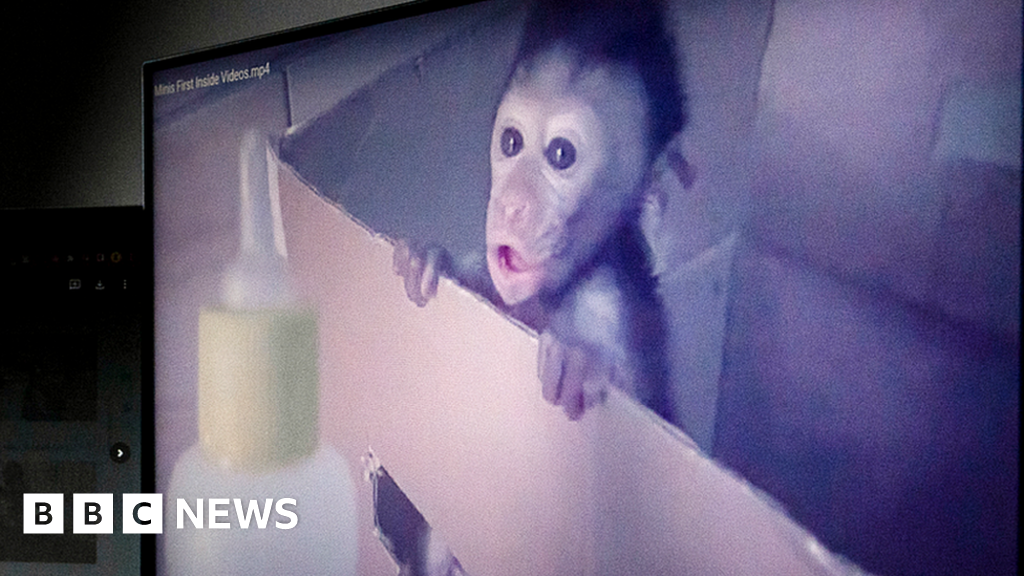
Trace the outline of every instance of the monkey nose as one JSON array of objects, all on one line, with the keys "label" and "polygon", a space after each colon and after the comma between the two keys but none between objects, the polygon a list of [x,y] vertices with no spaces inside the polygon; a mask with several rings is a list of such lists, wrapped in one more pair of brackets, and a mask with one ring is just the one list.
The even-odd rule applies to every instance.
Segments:
[{"label": "monkey nose", "polygon": [[542,202],[542,198],[536,173],[540,170],[531,162],[519,162],[505,181],[499,184],[498,193],[500,215],[508,226],[528,228]]},{"label": "monkey nose", "polygon": [[493,202],[490,208],[494,213],[493,215],[507,227],[513,229],[527,225],[527,221],[530,215],[530,201],[522,191],[513,189],[506,188],[502,192]]},{"label": "monkey nose", "polygon": [[526,210],[525,202],[514,200],[503,202],[503,214],[507,223],[516,223],[520,221],[524,218]]}]

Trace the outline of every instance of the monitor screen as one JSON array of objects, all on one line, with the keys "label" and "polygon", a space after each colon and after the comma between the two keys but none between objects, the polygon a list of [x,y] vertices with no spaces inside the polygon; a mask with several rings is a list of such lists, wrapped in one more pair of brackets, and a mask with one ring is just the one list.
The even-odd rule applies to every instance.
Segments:
[{"label": "monitor screen", "polygon": [[160,573],[375,573],[474,574],[764,573],[1014,573],[1019,437],[1021,6],[994,1],[941,9],[879,3],[521,2],[494,0],[455,7],[417,3],[149,63],[144,70],[146,186],[154,221],[154,485],[164,504],[155,562]]}]

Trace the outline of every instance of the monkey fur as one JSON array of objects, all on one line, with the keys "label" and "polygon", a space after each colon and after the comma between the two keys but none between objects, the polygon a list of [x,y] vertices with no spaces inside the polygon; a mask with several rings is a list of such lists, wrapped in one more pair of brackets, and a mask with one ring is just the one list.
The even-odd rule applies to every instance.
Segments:
[{"label": "monkey fur", "polygon": [[[639,222],[656,159],[685,124],[684,103],[674,45],[664,25],[661,7],[652,1],[569,0],[560,2],[538,2],[531,11],[495,117],[491,146],[491,187],[486,226],[488,279],[459,279],[541,334],[538,370],[545,397],[575,419],[601,400],[607,385],[620,387],[669,421],[674,421],[669,396],[669,373],[666,355],[666,324],[647,245]],[[432,297],[438,274],[445,271],[445,256],[441,250],[413,250],[404,242],[396,247],[395,270],[404,277],[408,295],[420,306]]]}]

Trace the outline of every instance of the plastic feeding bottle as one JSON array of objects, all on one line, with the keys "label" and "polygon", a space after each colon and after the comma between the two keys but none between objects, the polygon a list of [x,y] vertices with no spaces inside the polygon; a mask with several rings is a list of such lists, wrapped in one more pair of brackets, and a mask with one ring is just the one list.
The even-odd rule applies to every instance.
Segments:
[{"label": "plastic feeding bottle", "polygon": [[241,239],[238,257],[223,275],[221,306],[201,309],[199,316],[198,407],[199,442],[184,453],[174,467],[165,501],[164,553],[168,572],[173,575],[327,575],[355,574],[357,541],[354,489],[348,465],[331,447],[319,443],[317,335],[316,311],[297,304],[288,286],[282,236],[275,232],[270,186],[276,186],[276,175],[267,171],[276,167],[265,138],[253,130],[244,135],[241,147]]}]

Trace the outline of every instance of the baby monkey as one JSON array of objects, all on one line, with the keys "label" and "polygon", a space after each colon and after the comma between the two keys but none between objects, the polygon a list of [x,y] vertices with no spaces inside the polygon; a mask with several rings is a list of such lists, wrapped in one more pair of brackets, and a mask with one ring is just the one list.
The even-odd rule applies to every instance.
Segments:
[{"label": "baby monkey", "polygon": [[[684,123],[683,101],[673,44],[665,28],[659,7],[645,1],[574,1],[537,3],[527,18],[521,43],[495,116],[490,145],[491,187],[486,219],[486,259],[491,288],[480,290],[515,317],[540,333],[538,369],[544,397],[575,419],[603,398],[608,385],[620,387],[671,422],[664,313],[650,265],[649,248],[640,228],[640,216],[652,178],[656,159]],[[422,307],[434,294],[445,257],[439,250],[412,251],[400,242],[395,253],[395,272],[404,277],[408,296]]]}]

